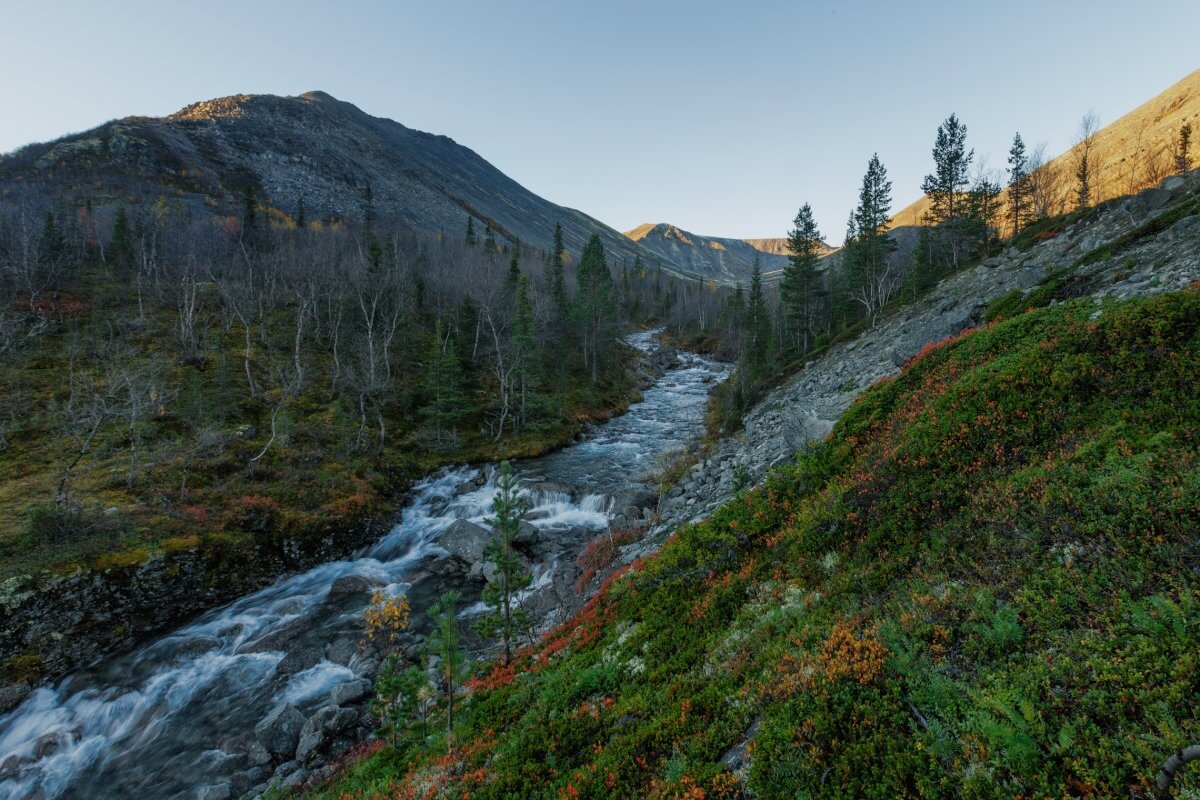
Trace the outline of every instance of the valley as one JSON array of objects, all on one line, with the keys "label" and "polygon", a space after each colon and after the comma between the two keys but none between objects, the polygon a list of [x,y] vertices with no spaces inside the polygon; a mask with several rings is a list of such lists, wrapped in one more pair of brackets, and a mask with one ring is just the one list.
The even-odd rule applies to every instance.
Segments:
[{"label": "valley", "polygon": [[[1106,127],[1088,111],[1069,150],[1055,157],[1013,132],[1005,170],[992,169],[957,112],[929,125],[918,202],[893,210],[893,148],[862,153],[844,238],[820,225],[831,188],[808,179],[776,238],[701,236],[667,222],[626,231],[537,195],[455,140],[372,115],[327,93],[223,95],[162,116],[128,116],[0,157],[0,800],[226,800],[450,798],[737,800],[800,798],[1193,798],[1200,789],[1200,590],[1200,175],[1193,141],[1199,70]],[[627,108],[557,124],[543,144],[576,148],[581,164],[606,151],[656,105],[629,95]],[[699,172],[681,140],[656,157],[689,181]],[[723,113],[713,127],[763,131],[756,115]],[[516,130],[494,128],[510,159]]]}]

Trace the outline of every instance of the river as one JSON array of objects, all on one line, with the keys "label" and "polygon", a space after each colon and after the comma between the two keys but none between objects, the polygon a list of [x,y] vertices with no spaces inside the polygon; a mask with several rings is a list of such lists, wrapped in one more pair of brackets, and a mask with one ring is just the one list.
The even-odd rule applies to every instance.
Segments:
[{"label": "river", "polygon": [[[415,485],[396,525],[376,543],[344,561],[326,563],[209,612],[194,621],[131,652],[108,656],[51,686],[37,689],[17,708],[0,718],[0,798],[62,800],[141,797],[193,799],[198,788],[220,780],[242,765],[244,745],[259,720],[281,703],[290,703],[306,714],[327,703],[331,688],[360,674],[353,633],[366,601],[361,593],[331,593],[339,579],[358,575],[391,593],[409,591],[418,568],[443,553],[435,539],[457,519],[484,524],[495,489],[490,468],[456,467],[441,470]],[[679,367],[669,370],[624,414],[596,427],[581,440],[547,456],[513,465],[533,508],[529,518],[545,532],[607,528],[611,496],[651,470],[659,454],[695,439],[702,430],[705,399],[712,385],[727,376],[727,366],[684,352]],[[632,334],[628,341],[643,351],[652,347],[655,331]],[[539,566],[534,578],[542,584],[552,579],[553,563]],[[415,610],[430,599],[429,591],[411,598]]]}]

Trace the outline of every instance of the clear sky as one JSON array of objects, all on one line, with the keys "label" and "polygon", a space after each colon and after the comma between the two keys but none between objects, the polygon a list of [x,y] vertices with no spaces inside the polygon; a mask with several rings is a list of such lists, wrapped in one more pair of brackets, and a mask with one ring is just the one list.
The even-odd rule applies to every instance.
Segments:
[{"label": "clear sky", "polygon": [[896,209],[918,196],[937,124],[953,111],[968,125],[970,143],[999,169],[1015,129],[1030,143],[1045,141],[1053,155],[1066,147],[1081,115],[1092,107],[1107,124],[1200,66],[1198,0],[1035,0],[932,2],[643,1],[618,0],[375,2],[109,0],[1,0],[0,5],[0,153],[130,114],[164,115],[197,100],[238,93],[298,94],[316,88],[412,127],[449,136],[473,149],[526,187],[555,202],[578,208],[624,231],[643,222],[670,222],[697,233],[738,237],[783,236],[799,204],[811,202],[826,238],[839,242],[867,160],[877,150],[894,180]]}]

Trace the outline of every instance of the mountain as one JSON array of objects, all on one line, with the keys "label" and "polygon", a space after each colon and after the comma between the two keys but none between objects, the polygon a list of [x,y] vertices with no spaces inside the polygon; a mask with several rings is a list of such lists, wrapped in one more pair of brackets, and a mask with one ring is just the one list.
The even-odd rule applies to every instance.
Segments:
[{"label": "mountain", "polygon": [[[1194,166],[1200,156],[1200,68],[1166,90],[1097,132],[1093,142],[1092,202],[1097,203],[1157,185],[1163,178],[1174,172],[1173,155],[1181,126],[1188,121],[1193,127],[1192,161]],[[1078,145],[1050,160],[1047,166],[1055,196],[1054,214],[1073,210],[1074,172],[1079,152]],[[893,227],[921,225],[922,217],[929,207],[928,198],[922,197],[897,213],[892,220]],[[1036,139],[1036,132],[1024,131],[1027,146]]]},{"label": "mountain", "polygon": [[[782,238],[745,240],[697,235],[667,223],[645,224],[624,233],[627,237],[654,253],[658,259],[705,278],[724,284],[748,283],[755,259],[759,260],[764,276],[777,276],[788,261],[787,240]],[[823,255],[834,251],[827,248]]]},{"label": "mountain", "polygon": [[[236,213],[247,185],[252,185],[262,201],[294,218],[302,200],[308,219],[362,218],[369,186],[376,214],[399,217],[415,229],[461,237],[469,214],[479,220],[478,235],[489,222],[500,238],[549,247],[556,222],[562,222],[567,250],[577,255],[593,232],[601,236],[612,262],[654,255],[599,221],[579,211],[559,206],[530,192],[473,151],[446,137],[415,130],[391,120],[373,116],[318,90],[295,97],[239,95],[196,103],[164,118],[128,117],[50,143],[30,145],[0,159],[0,186],[46,180],[68,195],[86,189],[88,197],[167,193],[196,207]],[[675,265],[659,257],[664,270],[676,272]]]}]

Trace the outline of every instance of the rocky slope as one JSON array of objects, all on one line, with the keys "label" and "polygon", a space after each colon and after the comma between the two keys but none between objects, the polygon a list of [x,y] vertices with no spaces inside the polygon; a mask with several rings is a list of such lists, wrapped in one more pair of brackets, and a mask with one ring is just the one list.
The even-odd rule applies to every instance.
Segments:
[{"label": "rocky slope", "polygon": [[[18,182],[47,181],[65,193],[85,188],[90,199],[167,192],[196,208],[238,213],[247,184],[283,215],[295,218],[303,200],[307,220],[363,217],[368,186],[377,215],[398,217],[416,229],[461,237],[469,214],[477,218],[479,236],[489,222],[500,238],[549,247],[556,222],[562,222],[567,250],[579,254],[590,235],[599,233],[613,262],[652,255],[613,229],[579,211],[559,206],[530,192],[469,149],[448,138],[412,129],[388,119],[378,118],[320,91],[297,96],[239,95],[197,103],[165,118],[130,117],[48,143],[32,145],[0,158],[0,190],[16,188]],[[659,257],[665,270],[677,271],[672,261]]]},{"label": "rocky slope", "polygon": [[[788,260],[786,238],[744,240],[702,236],[688,232],[668,223],[642,224],[624,234],[655,254],[659,260],[679,266],[690,272],[719,283],[730,285],[749,282],[755,260],[759,260],[761,270],[767,280],[777,279]],[[825,255],[834,251],[826,247]]]},{"label": "rocky slope", "polygon": [[[859,394],[878,380],[893,375],[925,346],[984,323],[988,303],[1016,289],[1028,294],[1055,286],[1056,299],[1092,295],[1099,306],[1105,298],[1123,299],[1182,289],[1200,279],[1200,169],[1166,179],[1161,185],[1110,203],[1025,252],[1010,248],[976,267],[946,279],[922,300],[895,312],[855,339],[837,344],[782,387],[775,390],[746,417],[742,433],[723,441],[659,502],[660,523],[645,543],[629,548],[628,559],[650,552],[667,533],[685,522],[705,517],[733,495],[742,469],[746,485],[758,483],[773,466],[789,460],[809,442],[822,439]],[[1163,231],[1149,230],[1157,220],[1173,220]]]}]

